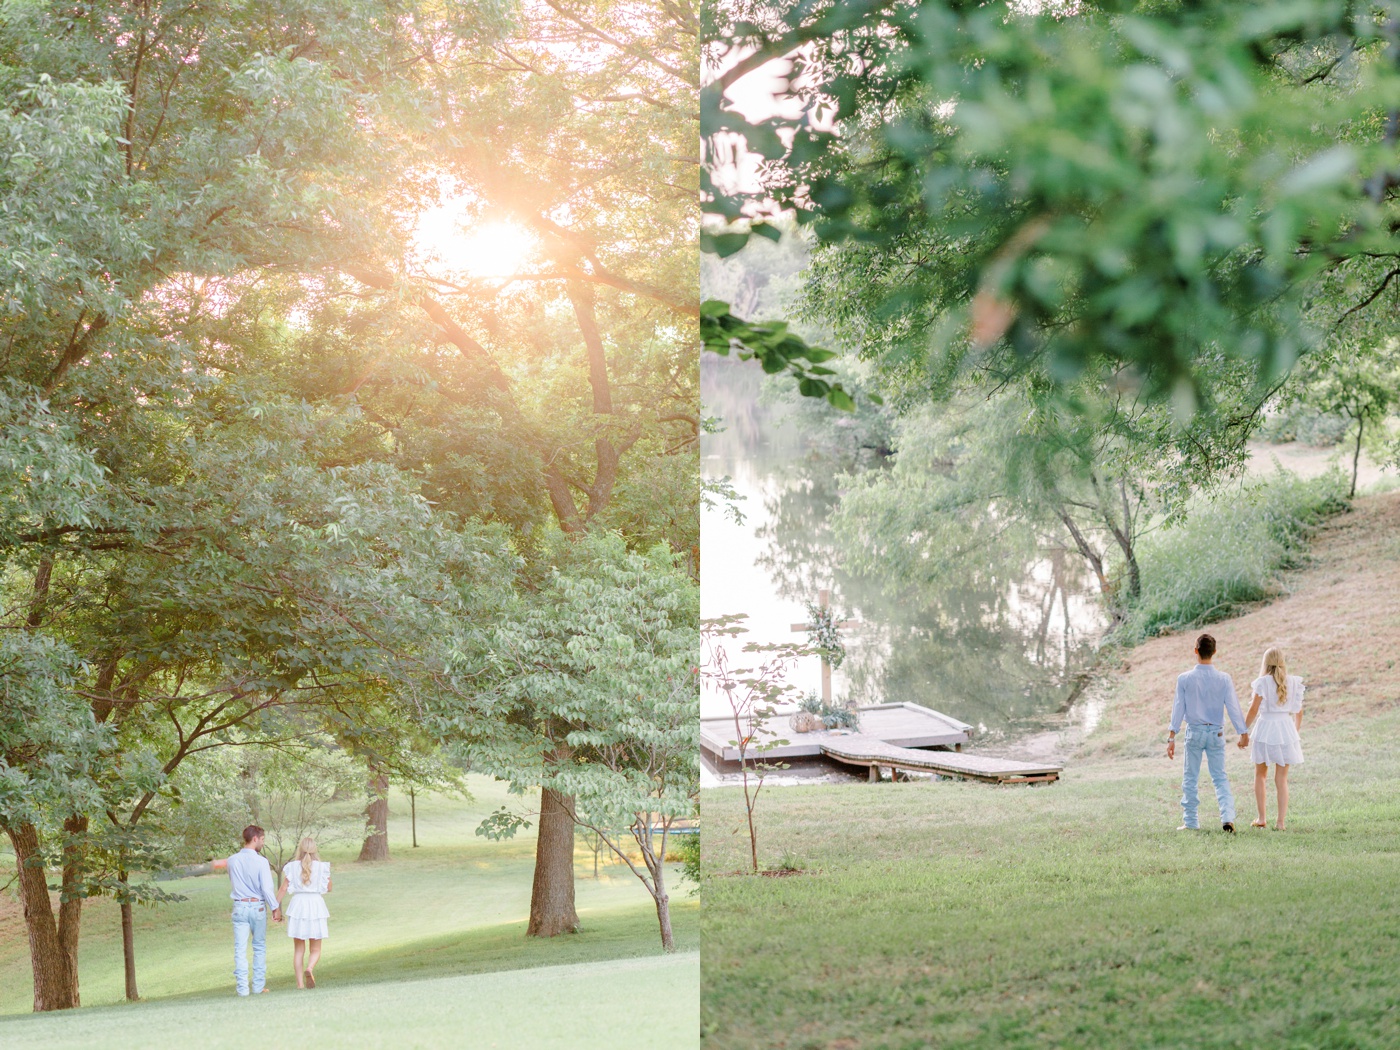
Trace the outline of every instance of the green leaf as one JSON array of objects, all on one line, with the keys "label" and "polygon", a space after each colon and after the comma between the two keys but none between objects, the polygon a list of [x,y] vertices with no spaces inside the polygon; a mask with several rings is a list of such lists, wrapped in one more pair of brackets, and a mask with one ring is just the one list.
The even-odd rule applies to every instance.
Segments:
[{"label": "green leaf", "polygon": [[700,248],[702,252],[717,255],[722,258],[732,255],[743,249],[748,242],[748,233],[736,233],[714,234],[702,232],[700,239]]},{"label": "green leaf", "polygon": [[827,394],[827,399],[831,405],[843,411],[854,411],[856,406],[854,400],[841,388],[838,386],[832,388]]}]

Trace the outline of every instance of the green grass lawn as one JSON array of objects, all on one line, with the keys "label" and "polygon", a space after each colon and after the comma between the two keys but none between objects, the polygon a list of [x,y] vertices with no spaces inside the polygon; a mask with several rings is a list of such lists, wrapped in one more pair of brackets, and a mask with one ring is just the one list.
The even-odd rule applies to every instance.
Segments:
[{"label": "green grass lawn", "polygon": [[[534,835],[496,844],[472,834],[481,818],[508,800],[502,785],[473,777],[471,802],[420,796],[418,806],[419,849],[410,848],[407,798],[393,797],[390,828],[391,862],[373,865],[354,864],[355,846],[322,851],[334,869],[330,927],[314,993],[297,992],[292,974],[291,942],[282,926],[269,924],[269,985],[275,992],[252,1004],[234,998],[227,877],[212,875],[162,884],[189,900],[136,913],[138,980],[144,1003],[125,1005],[118,912],[109,901],[90,901],[84,911],[79,971],[84,1009],[45,1019],[0,1018],[0,1047],[19,1045],[18,1039],[42,1040],[44,1045],[177,1046],[176,1032],[205,1044],[240,1016],[229,1008],[265,1009],[273,1027],[291,1025],[316,995],[315,1022],[345,1047],[353,1032],[380,1046],[490,1046],[490,1041],[462,1043],[463,1025],[515,1035],[516,1045],[589,1046],[596,1035],[581,1028],[577,1039],[559,1041],[560,1026],[574,1013],[585,1029],[606,1005],[618,1010],[628,1000],[656,1003],[655,1025],[674,1034],[666,1045],[695,1045],[699,902],[672,875],[673,917],[681,956],[662,958],[653,902],[636,878],[622,866],[604,862],[595,880],[591,853],[579,842],[577,896],[582,932],[545,941],[525,937],[533,863]],[[0,925],[0,1014],[24,1014],[33,1005],[29,964],[22,924],[14,914]],[[83,1043],[109,1024],[132,1035]],[[596,1045],[615,1045],[616,1037],[600,1022]],[[556,967],[559,983],[526,969]],[[149,1023],[151,1039],[137,1038]]]},{"label": "green grass lawn", "polygon": [[[787,852],[806,862],[807,874],[783,878],[708,876],[703,891],[702,1042],[714,1048],[1201,1047],[1391,1048],[1400,1046],[1400,759],[1395,749],[1400,711],[1309,729],[1307,762],[1293,774],[1288,832],[1252,830],[1252,782],[1248,760],[1231,749],[1230,768],[1243,828],[1233,838],[1219,831],[1177,834],[1180,763],[1149,760],[1070,767],[1060,784],[1034,788],[939,782],[775,789],[760,800],[761,851],[770,864]],[[710,873],[739,869],[746,847],[739,794],[724,788],[705,793],[705,866]],[[1202,826],[1212,827],[1214,799],[1208,776],[1202,783]]]},{"label": "green grass lawn", "polygon": [[[0,1021],[0,1044],[9,1050],[77,1048],[115,1050],[197,1046],[206,1050],[244,1050],[251,1045],[263,1048],[403,1048],[600,1048],[627,1045],[633,1038],[667,1048],[695,1046],[698,1021],[698,955],[693,952],[660,958],[625,959],[514,971],[322,988],[307,993],[274,993],[247,1001],[229,997],[192,1003],[169,1001],[133,1006],[115,1006]],[[665,1004],[638,1020],[637,1002]]]}]

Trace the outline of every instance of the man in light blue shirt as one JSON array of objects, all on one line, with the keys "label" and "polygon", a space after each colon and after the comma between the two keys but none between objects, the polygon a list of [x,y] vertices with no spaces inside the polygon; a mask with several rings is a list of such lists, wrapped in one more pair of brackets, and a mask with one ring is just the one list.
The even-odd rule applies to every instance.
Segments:
[{"label": "man in light blue shirt", "polygon": [[1212,666],[1217,642],[1210,634],[1201,634],[1196,643],[1197,667],[1178,676],[1167,745],[1167,758],[1174,759],[1176,735],[1184,720],[1186,727],[1182,805],[1184,817],[1180,830],[1198,830],[1198,789],[1201,759],[1204,752],[1215,789],[1223,831],[1233,834],[1235,814],[1234,801],[1225,767],[1224,720],[1226,712],[1240,737],[1240,747],[1248,744],[1247,726],[1230,676]]},{"label": "man in light blue shirt", "polygon": [[251,935],[253,954],[251,994],[266,993],[266,934],[267,916],[270,911],[274,921],[281,922],[281,915],[269,861],[259,853],[265,841],[265,830],[256,825],[250,825],[241,832],[245,847],[227,860],[233,903],[232,919],[234,934],[235,966],[234,972],[238,995],[250,995],[247,953],[248,941]]}]

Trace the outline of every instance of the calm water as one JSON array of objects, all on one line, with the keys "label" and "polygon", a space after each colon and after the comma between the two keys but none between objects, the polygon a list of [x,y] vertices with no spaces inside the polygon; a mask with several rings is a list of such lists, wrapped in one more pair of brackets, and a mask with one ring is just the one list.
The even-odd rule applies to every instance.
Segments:
[{"label": "calm water", "polygon": [[[706,414],[721,416],[726,431],[702,438],[702,467],[707,477],[729,476],[744,499],[739,505],[747,520],[738,525],[717,508],[702,510],[702,616],[748,613],[749,641],[804,641],[790,626],[808,619],[804,602],[829,587],[837,613],[862,622],[843,634],[848,657],[834,675],[833,696],[865,703],[913,700],[978,726],[980,739],[1016,736],[1043,728],[1075,701],[1080,677],[1104,624],[1074,558],[1053,552],[1028,553],[1016,571],[999,575],[978,572],[947,586],[911,588],[903,581],[850,575],[833,546],[826,522],[840,500],[840,474],[886,469],[882,452],[819,440],[780,405],[770,405],[760,396],[764,380],[758,369],[707,357],[701,375]],[[794,668],[789,680],[806,692],[820,689],[820,661],[811,657]],[[708,695],[701,701],[705,716],[727,713],[720,698]]]}]

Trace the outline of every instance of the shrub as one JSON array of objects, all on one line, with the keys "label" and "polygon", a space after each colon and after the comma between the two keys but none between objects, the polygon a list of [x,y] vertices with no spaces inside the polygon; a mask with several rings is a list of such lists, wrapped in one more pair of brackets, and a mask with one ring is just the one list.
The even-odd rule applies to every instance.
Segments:
[{"label": "shrub", "polygon": [[825,727],[829,729],[844,728],[855,730],[859,728],[859,712],[855,707],[835,705],[831,706],[824,705],[821,717]]},{"label": "shrub", "polygon": [[1281,470],[1270,477],[1247,483],[1230,494],[1220,495],[1193,508],[1183,523],[1150,534],[1139,544],[1138,557],[1142,572],[1142,593],[1113,637],[1115,641],[1130,645],[1164,632],[1216,621],[1277,593],[1279,572],[1305,563],[1308,539],[1321,521],[1346,509],[1347,479],[1336,471],[1307,481]]},{"label": "shrub", "polygon": [[1258,430],[1258,437],[1265,441],[1273,443],[1283,443],[1295,441],[1314,447],[1325,448],[1337,445],[1352,427],[1352,421],[1340,412],[1320,412],[1305,405],[1298,404],[1290,406],[1267,418]]},{"label": "shrub", "polygon": [[804,871],[806,868],[806,862],[790,850],[785,849],[781,857],[777,870],[787,872],[793,872]]},{"label": "shrub", "polygon": [[[829,729],[842,728],[859,729],[859,712],[853,705],[840,703],[829,705],[823,702],[815,692],[808,692],[799,700],[798,713],[808,715],[820,722],[822,727]],[[809,730],[798,729],[799,733]]]},{"label": "shrub", "polygon": [[679,835],[675,851],[682,865],[681,876],[683,881],[699,887],[701,875],[701,843],[699,831],[694,833]]}]

